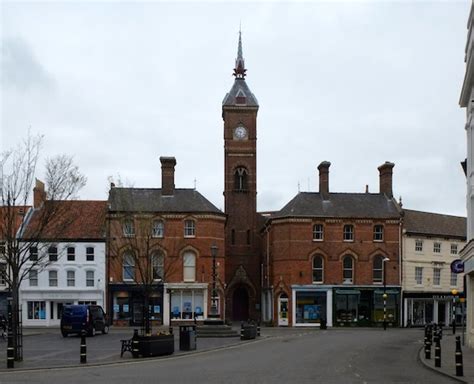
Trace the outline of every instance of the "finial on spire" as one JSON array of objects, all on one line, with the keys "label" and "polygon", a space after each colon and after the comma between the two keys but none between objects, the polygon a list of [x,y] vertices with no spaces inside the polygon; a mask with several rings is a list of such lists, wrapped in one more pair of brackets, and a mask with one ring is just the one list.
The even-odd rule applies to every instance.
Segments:
[{"label": "finial on spire", "polygon": [[237,78],[244,78],[246,75],[245,63],[243,58],[242,47],[241,30],[241,26],[239,26],[239,35],[238,50],[237,57],[235,62],[235,66],[233,75]]}]

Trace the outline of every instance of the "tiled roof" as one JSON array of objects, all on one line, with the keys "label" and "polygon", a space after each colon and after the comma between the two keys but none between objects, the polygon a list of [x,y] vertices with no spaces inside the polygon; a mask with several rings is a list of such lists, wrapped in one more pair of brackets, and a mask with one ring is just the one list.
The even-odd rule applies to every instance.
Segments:
[{"label": "tiled roof", "polygon": [[162,189],[140,188],[121,188],[115,187],[110,190],[109,197],[109,205],[111,211],[129,212],[148,212],[207,213],[224,214],[201,194],[197,191],[193,189],[175,189],[173,195],[162,196]]},{"label": "tiled roof", "polygon": [[467,221],[465,217],[453,216],[441,214],[404,209],[404,228],[407,233],[429,235],[436,235],[449,237],[466,238],[467,227]]},{"label": "tiled roof", "polygon": [[[231,89],[224,98],[223,102],[223,106],[245,106],[258,107],[258,102],[256,98],[250,90],[244,78],[236,78],[233,85]],[[237,96],[245,96],[245,104],[241,104],[237,102]]]},{"label": "tiled roof", "polygon": [[378,218],[382,219],[391,218],[399,218],[400,214],[396,204],[393,200],[388,198],[383,194],[359,193],[330,193],[328,199],[324,200],[320,193],[300,192],[282,209],[278,212],[271,215],[271,219],[285,217],[297,217],[358,218]]},{"label": "tiled roof", "polygon": [[43,240],[90,239],[105,239],[105,218],[107,207],[107,201],[72,200],[70,201],[46,201],[41,208],[34,211],[31,218],[28,223],[23,238],[29,238],[38,236]]}]

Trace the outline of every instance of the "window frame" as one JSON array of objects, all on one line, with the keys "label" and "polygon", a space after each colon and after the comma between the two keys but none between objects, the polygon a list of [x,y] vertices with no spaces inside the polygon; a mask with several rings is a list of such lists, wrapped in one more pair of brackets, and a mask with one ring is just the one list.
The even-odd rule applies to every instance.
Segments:
[{"label": "window frame", "polygon": [[184,237],[187,238],[192,238],[196,237],[196,223],[194,219],[186,219],[184,222]]},{"label": "window frame", "polygon": [[160,219],[154,219],[152,223],[152,230],[151,228],[153,238],[163,238],[165,229],[164,226],[164,220]]},{"label": "window frame", "polygon": [[[345,255],[342,260],[342,266],[343,276],[342,274],[343,280],[343,284],[354,284],[354,257],[351,255]],[[345,261],[350,259],[351,263],[351,264],[350,268],[345,266]],[[347,271],[350,271],[351,276],[350,279],[345,277]]]},{"label": "window frame", "polygon": [[415,252],[423,252],[423,240],[419,239],[415,239]]},{"label": "window frame", "polygon": [[133,218],[127,218],[123,220],[122,225],[122,232],[124,237],[134,237],[135,235],[135,227]]},{"label": "window frame", "polygon": [[451,243],[450,248],[450,254],[453,255],[458,255],[458,244],[456,243]]},{"label": "window frame", "polygon": [[442,247],[441,242],[434,242],[433,245],[433,253],[440,254],[441,254],[441,251]]},{"label": "window frame", "polygon": [[435,267],[433,269],[433,286],[435,286],[437,287],[441,285],[441,268]]},{"label": "window frame", "polygon": [[[196,280],[196,274],[197,256],[195,252],[191,251],[185,251],[183,254],[183,282],[195,282]],[[189,277],[187,276],[192,276],[193,277]],[[188,263],[188,265],[185,264]],[[191,262],[192,259],[192,264]],[[193,272],[188,272],[191,271]]]},{"label": "window frame", "polygon": [[[38,251],[38,247],[33,247],[33,246],[29,248],[29,259],[27,260],[34,262],[38,261],[38,255],[39,257]],[[35,255],[34,256],[34,257],[31,256]]]},{"label": "window frame", "polygon": [[[67,287],[75,287],[75,270],[67,270],[66,273],[66,277]],[[72,278],[70,275],[72,272]]]},{"label": "window frame", "polygon": [[[49,270],[48,273],[48,286],[51,287],[58,287],[58,276],[59,278],[58,270]],[[55,277],[53,276],[55,273]]]},{"label": "window frame", "polygon": [[355,237],[354,234],[354,225],[350,224],[345,224],[343,227],[343,241],[346,242],[354,242]]},{"label": "window frame", "polygon": [[[135,257],[132,251],[125,251],[122,257],[122,280],[125,281],[134,281],[136,276],[135,265]],[[126,277],[127,273],[126,272],[126,268],[130,269],[134,272],[131,275],[132,277]],[[126,263],[126,259],[131,260],[131,263]],[[128,275],[130,276],[130,272]]]},{"label": "window frame", "polygon": [[[52,246],[48,247],[48,257],[50,262],[53,262],[58,261],[58,247],[56,246]],[[55,252],[53,251],[54,249],[55,251]]]},{"label": "window frame", "polygon": [[[383,284],[384,276],[384,269],[385,265],[384,258],[382,255],[378,255],[373,258],[372,267],[372,283],[375,284]],[[377,262],[380,261],[380,268],[376,268],[376,262]],[[376,280],[376,271],[378,275],[378,273],[380,273],[380,277],[379,279],[377,278]]]},{"label": "window frame", "polygon": [[[66,250],[67,254],[67,261],[75,261],[75,247],[73,246],[68,246]],[[73,250],[72,251],[72,252],[69,251]]]},{"label": "window frame", "polygon": [[234,190],[238,192],[241,192],[248,191],[248,180],[249,174],[248,169],[242,166],[238,166],[240,167],[235,168],[234,175]]},{"label": "window frame", "polygon": [[[451,271],[450,280],[450,286],[452,287],[456,287],[458,283],[458,274]],[[455,281],[453,285],[453,283],[454,279]]]},{"label": "window frame", "polygon": [[[95,287],[95,271],[93,270],[86,270],[86,287]],[[92,278],[88,275],[91,274],[92,274]],[[92,282],[92,283],[89,282],[93,281]]]},{"label": "window frame", "polygon": [[417,266],[415,266],[415,275],[414,273],[415,281],[415,285],[422,286],[423,284],[423,267]]},{"label": "window frame", "polygon": [[[38,270],[36,269],[30,269],[30,270],[28,274],[29,286],[32,287],[37,287],[38,285]],[[33,282],[35,283],[32,283]]]},{"label": "window frame", "polygon": [[[384,226],[380,224],[376,224],[373,228],[373,241],[376,242],[383,242],[384,240]],[[379,228],[379,232],[378,230]]]},{"label": "window frame", "polygon": [[[313,256],[312,261],[312,283],[315,284],[324,284],[324,258],[321,254],[317,254]],[[320,266],[315,265],[315,261],[318,260],[322,263],[321,264]],[[314,276],[318,274],[320,273],[321,277],[319,280]]]},{"label": "window frame", "polygon": [[313,241],[323,241],[324,239],[324,225],[319,223],[317,223],[313,225]]},{"label": "window frame", "polygon": [[[92,262],[90,261],[95,261],[95,248],[93,246],[89,246],[87,247],[86,248],[86,261]],[[92,251],[92,252],[89,251],[93,250]]]},{"label": "window frame", "polygon": [[[152,255],[151,258],[152,258],[151,262],[152,266],[152,275],[153,281],[164,281],[164,256],[163,252],[159,251],[155,251]],[[161,270],[161,278],[156,276],[160,276],[160,273],[156,272],[160,270]]]}]

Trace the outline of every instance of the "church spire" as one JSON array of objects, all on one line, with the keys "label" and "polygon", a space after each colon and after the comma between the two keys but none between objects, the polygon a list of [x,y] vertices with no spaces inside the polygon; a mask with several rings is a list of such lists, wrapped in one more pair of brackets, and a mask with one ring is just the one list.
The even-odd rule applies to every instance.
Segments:
[{"label": "church spire", "polygon": [[237,78],[241,78],[243,79],[246,75],[245,63],[242,52],[242,46],[241,31],[239,28],[239,37],[238,48],[237,57],[235,62],[235,66],[233,75]]}]

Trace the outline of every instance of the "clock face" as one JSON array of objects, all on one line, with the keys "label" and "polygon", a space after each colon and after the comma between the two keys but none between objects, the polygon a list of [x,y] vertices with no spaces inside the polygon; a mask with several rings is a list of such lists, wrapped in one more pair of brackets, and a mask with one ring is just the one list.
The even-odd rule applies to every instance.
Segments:
[{"label": "clock face", "polygon": [[237,139],[241,140],[247,137],[247,131],[245,127],[243,126],[239,126],[234,129],[234,137]]}]

